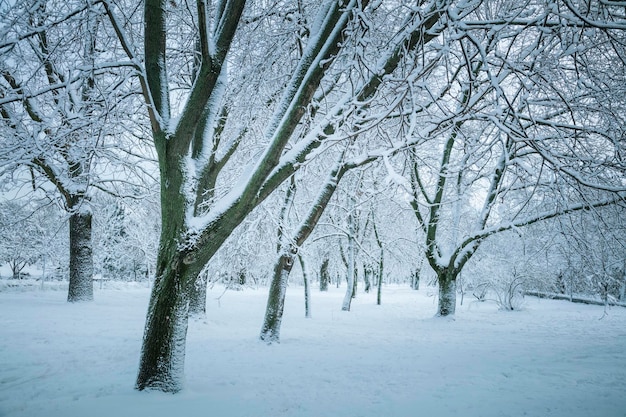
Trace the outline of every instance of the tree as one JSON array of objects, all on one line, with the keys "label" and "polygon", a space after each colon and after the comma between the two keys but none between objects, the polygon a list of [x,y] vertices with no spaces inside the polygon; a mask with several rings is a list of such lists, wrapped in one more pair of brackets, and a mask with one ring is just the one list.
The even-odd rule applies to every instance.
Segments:
[{"label": "tree", "polygon": [[[120,155],[124,153],[124,163],[132,164],[131,153],[122,151],[118,128],[119,109],[125,101],[126,74],[112,56],[102,52],[110,39],[103,27],[103,11],[93,3],[80,1],[62,2],[51,1],[40,2],[16,1],[7,6],[2,21],[5,36],[0,44],[1,73],[0,84],[0,122],[2,151],[0,155],[0,177],[7,179],[17,187],[26,184],[36,190],[48,193],[69,213],[69,281],[68,302],[93,300],[92,209],[90,202],[96,189],[105,188],[112,180],[121,176],[112,165],[122,166]],[[110,165],[105,169],[97,165],[106,156]],[[110,147],[112,138],[116,143],[115,147]]]},{"label": "tree", "polygon": [[[581,11],[565,0],[562,11],[537,1],[532,13],[509,20],[502,26],[495,25],[521,10],[519,6],[503,2],[495,15],[491,6],[483,3],[466,16],[449,16],[458,30],[455,36],[444,40],[446,54],[432,51],[434,80],[420,83],[411,96],[408,132],[424,137],[424,141],[413,148],[408,159],[410,182],[407,186],[413,211],[425,238],[426,258],[438,277],[439,289],[438,315],[445,316],[455,313],[457,277],[484,240],[492,235],[570,213],[614,204],[624,199],[623,158],[620,151],[625,119],[614,112],[625,105],[623,98],[613,95],[623,79],[624,63],[618,57],[623,49],[624,26],[611,20],[621,18],[610,5],[599,6],[603,11]],[[599,56],[610,57],[610,69],[600,60]],[[418,93],[425,85],[431,89],[426,95]],[[611,102],[615,107],[608,108],[605,102]],[[595,29],[582,30],[588,24]]]},{"label": "tree", "polygon": [[[145,7],[144,61],[143,65],[112,4],[103,2],[121,44],[139,75],[151,122],[152,134],[158,157],[161,179],[161,233],[155,280],[148,311],[139,371],[136,387],[141,390],[148,388],[174,392],[181,388],[190,289],[201,271],[239,224],[284,181],[295,172],[312,152],[327,142],[328,137],[346,135],[339,121],[359,116],[358,109],[367,105],[359,101],[372,97],[384,81],[380,74],[392,72],[405,52],[435,37],[427,32],[435,26],[443,11],[434,4],[428,3],[418,10],[397,9],[402,21],[396,22],[397,32],[383,38],[382,60],[364,77],[349,77],[359,62],[341,52],[367,29],[367,25],[359,26],[368,2],[346,1],[327,1],[319,5],[305,4],[306,18],[287,21],[295,31],[306,38],[304,48],[283,85],[264,101],[272,111],[261,110],[255,118],[267,117],[260,147],[260,158],[245,169],[228,170],[238,157],[234,155],[240,141],[253,141],[253,134],[236,123],[237,99],[241,100],[241,90],[231,97],[229,87],[247,89],[257,84],[246,77],[246,67],[263,68],[258,61],[248,62],[258,50],[243,50],[246,34],[255,29],[255,39],[265,39],[257,34],[266,23],[281,24],[280,17],[250,4],[249,15],[241,19],[246,3],[242,0],[220,1],[213,7],[200,0],[193,15],[196,50],[185,49],[194,60],[193,83],[184,98],[171,107],[171,82],[168,76],[168,36],[170,32],[168,3],[160,0],[146,0]],[[218,194],[209,187],[220,182],[220,177],[229,180],[223,193]],[[242,64],[238,71],[226,73],[227,58]],[[304,21],[314,22],[303,33],[296,25]],[[392,11],[377,4],[374,10],[383,16]],[[222,140],[226,132],[230,133],[230,140]],[[320,107],[325,103],[323,111],[309,112]],[[292,55],[287,54],[285,62],[291,62]],[[174,109],[181,109],[176,116],[172,114]]]},{"label": "tree", "polygon": [[60,213],[58,208],[45,199],[31,199],[14,197],[0,202],[0,242],[0,264],[8,263],[11,268],[14,279],[21,278],[21,271],[27,266],[40,266],[45,265],[47,259],[51,259],[48,265],[57,263],[61,251],[67,252],[67,242],[58,232],[65,227],[67,219]]},{"label": "tree", "polygon": [[92,203],[94,210],[93,238],[94,244],[94,270],[104,278],[109,279],[131,281],[143,280],[151,277],[158,243],[158,207],[153,196],[142,194],[140,199],[123,199],[105,194],[94,196]]},{"label": "tree", "polygon": [[350,162],[345,160],[346,155],[344,150],[340,156],[328,177],[321,187],[316,198],[310,206],[300,225],[292,235],[287,237],[284,236],[286,223],[285,214],[292,201],[295,190],[295,181],[291,183],[287,192],[279,220],[279,233],[278,256],[273,272],[264,321],[260,335],[260,339],[268,343],[279,342],[280,338],[280,329],[284,307],[285,295],[288,279],[296,257],[299,257],[305,281],[306,301],[309,297],[306,272],[300,249],[312,233],[338,186],[341,179],[346,172],[370,161],[369,159],[363,159],[358,163]]},{"label": "tree", "polygon": [[320,283],[319,287],[321,292],[325,292],[328,291],[328,287],[330,280],[330,276],[328,270],[329,259],[325,256],[320,267],[320,271],[319,275]]},{"label": "tree", "polygon": [[561,249],[563,261],[561,268],[562,279],[560,283],[563,293],[572,297],[573,293],[599,296],[605,303],[612,299],[623,301],[626,284],[626,246],[623,241],[624,231],[624,205],[618,205],[595,210],[585,211],[561,218],[554,226],[557,230],[557,244]]}]

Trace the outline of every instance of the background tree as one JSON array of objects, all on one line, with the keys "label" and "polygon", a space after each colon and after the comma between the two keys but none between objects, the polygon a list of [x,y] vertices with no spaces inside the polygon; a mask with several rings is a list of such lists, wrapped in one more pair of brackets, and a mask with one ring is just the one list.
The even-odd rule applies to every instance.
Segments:
[{"label": "background tree", "polygon": [[[81,1],[59,2],[53,1],[39,2],[35,5],[27,1],[17,1],[8,6],[3,16],[3,40],[0,46],[0,127],[1,133],[0,177],[13,183],[17,188],[26,183],[33,189],[49,193],[69,214],[69,229],[70,241],[68,302],[93,300],[92,212],[91,201],[95,189],[107,188],[113,179],[121,179],[121,173],[110,164],[129,166],[143,157],[133,159],[131,152],[123,152],[119,136],[115,138],[115,145],[111,146],[112,137],[119,132],[119,109],[125,102],[126,74],[120,64],[104,51],[111,38],[103,27],[103,9],[90,2]],[[127,171],[123,180],[129,181]],[[102,162],[106,155],[107,167]]]},{"label": "background tree", "polygon": [[[556,13],[552,7],[537,2],[532,12],[501,26],[493,26],[505,16],[515,16],[520,6],[503,2],[497,10],[486,4],[480,4],[465,16],[449,14],[449,26],[456,29],[455,36],[443,36],[428,46],[437,46],[423,55],[433,69],[428,79],[420,79],[408,96],[406,136],[418,138],[408,157],[413,211],[425,237],[426,258],[438,277],[439,289],[438,315],[454,314],[456,299],[456,279],[466,263],[486,238],[496,233],[587,208],[614,204],[623,198],[621,143],[624,119],[613,112],[624,104],[607,86],[624,76],[615,74],[615,79],[605,78],[597,64],[598,42],[621,51],[622,29],[620,24],[571,38],[580,26],[589,24],[570,3],[564,5],[565,13]],[[607,8],[605,17],[619,18]],[[555,24],[565,17],[571,25]],[[609,110],[601,101],[615,103]],[[394,176],[399,167],[389,164]]]},{"label": "background tree", "polygon": [[[64,247],[63,242],[58,236],[59,228],[63,226],[64,219],[61,219],[55,207],[48,205],[39,206],[35,201],[15,198],[0,202],[0,240],[2,244],[0,248],[0,264],[6,263],[10,266],[13,279],[23,278],[21,274],[24,268],[45,262],[44,258],[50,255],[50,249],[57,246]],[[52,261],[47,267],[52,270]]]}]

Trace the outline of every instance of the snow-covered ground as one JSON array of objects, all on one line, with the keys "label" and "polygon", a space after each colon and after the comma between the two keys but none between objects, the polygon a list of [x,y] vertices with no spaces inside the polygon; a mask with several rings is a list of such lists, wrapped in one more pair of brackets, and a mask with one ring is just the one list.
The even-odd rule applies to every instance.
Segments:
[{"label": "snow-covered ground", "polygon": [[68,304],[63,286],[47,290],[0,287],[0,416],[51,417],[268,416],[364,416],[464,416],[537,416],[626,417],[626,308],[614,307],[603,318],[603,307],[527,298],[523,312],[499,312],[494,303],[467,302],[458,308],[455,320],[434,318],[435,304],[431,288],[417,292],[401,287],[384,287],[382,306],[375,306],[375,294],[359,294],[350,313],[340,311],[343,288],[324,293],[313,291],[312,319],[304,319],[302,287],[289,288],[281,344],[268,346],[257,340],[264,311],[267,289],[223,292],[221,287],[209,291],[206,319],[191,321],[188,334],[185,391],[175,395],[133,391],[149,288],[110,283],[95,291],[96,302],[85,304]]}]

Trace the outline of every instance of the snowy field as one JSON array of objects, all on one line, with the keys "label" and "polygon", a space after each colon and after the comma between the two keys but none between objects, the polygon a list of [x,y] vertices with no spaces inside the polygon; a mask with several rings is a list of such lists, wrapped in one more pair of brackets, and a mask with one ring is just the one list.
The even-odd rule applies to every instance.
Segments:
[{"label": "snowy field", "polygon": [[188,334],[185,390],[177,395],[133,391],[149,288],[108,283],[102,290],[96,286],[95,303],[68,305],[65,288],[20,290],[0,285],[0,417],[75,417],[302,416],[375,417],[398,416],[498,416],[626,417],[626,308],[613,307],[604,318],[602,307],[527,298],[522,312],[499,312],[493,302],[466,302],[458,308],[455,320],[433,318],[436,305],[430,288],[416,292],[404,287],[384,287],[382,306],[375,306],[375,294],[359,294],[350,313],[340,311],[343,288],[325,293],[313,292],[312,319],[304,319],[302,287],[289,288],[281,344],[268,346],[258,341],[266,297],[266,289],[224,292],[220,287],[209,292],[206,319],[191,321]]}]

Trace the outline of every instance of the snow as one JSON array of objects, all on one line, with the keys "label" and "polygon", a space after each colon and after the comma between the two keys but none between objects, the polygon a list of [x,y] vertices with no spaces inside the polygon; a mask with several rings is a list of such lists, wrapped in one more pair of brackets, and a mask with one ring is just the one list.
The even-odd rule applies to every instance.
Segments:
[{"label": "snow", "polygon": [[350,312],[339,311],[345,288],[331,288],[327,294],[312,290],[312,318],[304,319],[303,287],[291,285],[288,290],[280,344],[267,345],[258,340],[268,289],[225,290],[216,287],[208,291],[207,319],[189,321],[185,390],[175,395],[133,390],[149,293],[147,285],[107,282],[91,303],[66,303],[66,288],[41,290],[0,286],[0,416],[22,417],[87,416],[339,416],[549,416],[625,416],[626,404],[626,309],[614,307],[603,318],[604,308],[560,301],[526,298],[524,311],[502,312],[492,303],[467,302],[457,308],[456,319],[433,318],[436,310],[433,287],[417,291],[395,286],[383,286],[383,305],[377,307],[374,294],[359,293]]}]

